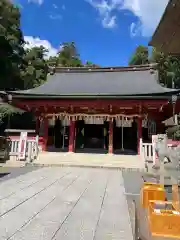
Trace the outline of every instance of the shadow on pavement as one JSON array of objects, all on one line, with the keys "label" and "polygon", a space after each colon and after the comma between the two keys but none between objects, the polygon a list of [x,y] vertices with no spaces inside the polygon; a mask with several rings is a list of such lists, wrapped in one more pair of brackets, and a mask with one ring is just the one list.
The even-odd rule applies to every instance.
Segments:
[{"label": "shadow on pavement", "polygon": [[9,173],[5,172],[7,173],[0,173],[0,178],[6,177],[4,176],[11,174],[8,172]]}]

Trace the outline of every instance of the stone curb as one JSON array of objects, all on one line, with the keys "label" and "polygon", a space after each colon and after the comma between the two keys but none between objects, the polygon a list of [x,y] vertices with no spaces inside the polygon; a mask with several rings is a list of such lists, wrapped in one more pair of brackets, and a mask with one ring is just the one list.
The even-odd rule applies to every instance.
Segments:
[{"label": "stone curb", "polygon": [[85,166],[87,165],[83,165],[67,164],[46,164],[30,163],[26,163],[26,166],[31,165],[29,166],[42,167],[68,167],[85,168],[94,168],[105,169],[118,170],[116,169],[123,171],[134,171],[145,172],[145,169],[143,168],[133,168],[119,167],[103,166],[97,166],[89,165]]}]

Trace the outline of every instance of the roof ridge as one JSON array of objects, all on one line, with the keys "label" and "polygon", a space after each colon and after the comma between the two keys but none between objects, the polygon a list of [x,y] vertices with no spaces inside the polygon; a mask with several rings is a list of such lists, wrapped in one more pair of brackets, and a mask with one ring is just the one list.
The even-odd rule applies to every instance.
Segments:
[{"label": "roof ridge", "polygon": [[120,72],[137,71],[145,71],[155,69],[155,67],[158,65],[156,64],[149,64],[145,65],[138,65],[124,66],[100,67],[56,67],[52,68],[51,66],[50,70],[51,74],[56,73],[71,72],[75,73],[73,72]]}]

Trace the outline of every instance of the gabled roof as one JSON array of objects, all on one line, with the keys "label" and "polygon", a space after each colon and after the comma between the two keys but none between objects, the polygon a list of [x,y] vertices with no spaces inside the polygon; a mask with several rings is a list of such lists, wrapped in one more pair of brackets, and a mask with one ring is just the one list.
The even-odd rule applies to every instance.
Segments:
[{"label": "gabled roof", "polygon": [[180,19],[180,1],[178,0],[169,0],[169,1],[166,8],[164,13],[158,26],[156,29],[155,33],[154,33],[150,42],[149,45],[152,46],[156,47],[158,50],[163,52],[167,54],[171,54],[175,55],[180,54],[180,40],[179,42],[180,36],[180,27],[179,23]]},{"label": "gabled roof", "polygon": [[158,72],[149,66],[138,66],[140,67],[102,68],[63,68],[57,69],[55,73],[48,76],[47,81],[42,85],[38,87],[31,89],[22,91],[18,91],[10,92],[15,98],[41,98],[45,99],[54,98],[108,98],[112,97],[121,98],[140,98],[154,96],[161,96],[161,97],[169,95],[176,94],[180,90],[174,90],[163,87],[158,83]]}]

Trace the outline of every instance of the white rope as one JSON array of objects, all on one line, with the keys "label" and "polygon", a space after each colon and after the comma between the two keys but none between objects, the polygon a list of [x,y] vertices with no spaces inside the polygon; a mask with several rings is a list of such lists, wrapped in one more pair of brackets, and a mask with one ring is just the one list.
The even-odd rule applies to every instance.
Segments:
[{"label": "white rope", "polygon": [[[125,119],[122,121],[128,122],[130,118],[131,119],[132,119],[136,117],[142,117],[142,115],[136,114],[129,115],[123,114],[117,114],[113,115],[105,114],[92,114],[94,115],[79,113],[75,114],[71,114],[67,113],[63,112],[65,113],[59,113],[47,114],[46,117],[58,117],[60,119],[69,118],[67,119],[79,120],[83,120],[91,118],[97,118],[109,121],[109,120],[113,119],[117,120],[116,119],[122,120],[123,117]],[[144,114],[143,116],[145,116]]]}]

